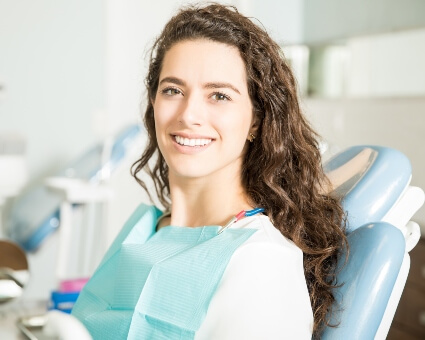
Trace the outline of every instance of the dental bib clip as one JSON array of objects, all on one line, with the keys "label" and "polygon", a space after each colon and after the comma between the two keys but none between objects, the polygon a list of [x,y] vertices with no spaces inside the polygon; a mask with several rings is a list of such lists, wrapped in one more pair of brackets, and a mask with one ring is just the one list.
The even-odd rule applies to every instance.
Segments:
[{"label": "dental bib clip", "polygon": [[220,234],[227,229],[233,224],[235,223],[244,217],[247,217],[255,215],[259,213],[264,212],[265,209],[263,208],[255,208],[255,209],[247,211],[243,210],[229,220],[226,224],[226,225],[220,228],[217,234],[219,235]]}]

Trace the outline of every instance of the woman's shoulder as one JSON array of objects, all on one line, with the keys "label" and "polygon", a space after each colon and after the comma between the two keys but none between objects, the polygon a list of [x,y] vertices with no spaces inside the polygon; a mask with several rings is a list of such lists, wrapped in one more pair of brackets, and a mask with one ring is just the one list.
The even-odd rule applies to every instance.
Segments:
[{"label": "woman's shoulder", "polygon": [[264,215],[259,215],[246,218],[238,222],[238,224],[234,227],[243,228],[258,229],[241,247],[252,247],[269,246],[272,252],[278,252],[291,253],[296,256],[302,256],[302,250],[287,238],[273,225],[268,216]]},{"label": "woman's shoulder", "polygon": [[288,276],[301,281],[305,284],[304,270],[303,265],[303,253],[300,248],[282,234],[272,223],[268,217],[263,215],[246,218],[245,222],[235,226],[239,228],[245,228],[256,229],[258,230],[240,246],[234,253],[229,263],[228,267],[230,271],[234,268],[240,268],[249,267],[247,272],[250,276],[254,267],[266,274],[264,271],[271,273],[273,276],[276,271],[285,272]]},{"label": "woman's shoulder", "polygon": [[311,306],[303,268],[303,258],[301,250],[291,241],[286,238],[277,230],[266,216],[258,216],[244,219],[244,223],[239,223],[235,228],[253,228],[258,230],[235,251],[229,262],[209,307],[205,321],[200,330],[196,339],[234,339],[238,338],[251,339],[276,339],[280,338],[311,339],[313,319]]}]

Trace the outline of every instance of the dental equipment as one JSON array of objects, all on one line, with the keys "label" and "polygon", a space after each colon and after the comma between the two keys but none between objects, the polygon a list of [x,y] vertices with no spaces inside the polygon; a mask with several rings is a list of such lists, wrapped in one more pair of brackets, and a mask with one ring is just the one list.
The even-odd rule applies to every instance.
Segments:
[{"label": "dental equipment", "polygon": [[[48,190],[44,185],[40,185],[17,199],[12,206],[7,217],[6,224],[8,236],[19,244],[27,251],[36,251],[47,237],[58,229],[62,218],[60,214],[60,207],[62,200],[60,196]],[[73,179],[78,179],[92,183],[99,183],[114,172],[141,136],[141,128],[137,125],[131,125],[114,137],[111,143],[100,143],[94,146],[64,169],[54,176],[59,177]]]},{"label": "dental equipment", "polygon": [[[106,204],[111,199],[113,194],[107,184],[93,184],[77,179],[61,178],[50,178],[46,180],[47,187],[61,196],[62,200],[60,207],[61,225],[59,231],[59,237],[58,254],[56,268],[56,276],[59,280],[88,278],[93,273],[107,247],[106,240],[101,229],[105,222],[105,218],[104,214],[105,210],[102,206],[96,206],[97,203]],[[77,205],[82,211],[78,212],[80,216],[96,213],[97,212],[92,210],[98,208],[98,219],[95,223],[92,218],[88,217],[88,223],[76,223],[77,216],[75,215]],[[72,249],[78,249],[77,253]]]}]

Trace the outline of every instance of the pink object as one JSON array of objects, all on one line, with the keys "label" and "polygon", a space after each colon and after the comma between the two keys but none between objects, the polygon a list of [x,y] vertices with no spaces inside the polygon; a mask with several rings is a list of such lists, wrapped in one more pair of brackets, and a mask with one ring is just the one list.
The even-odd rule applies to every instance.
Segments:
[{"label": "pink object", "polygon": [[77,292],[81,291],[85,284],[88,282],[89,278],[80,278],[82,279],[65,280],[61,281],[60,284],[59,291],[62,292]]},{"label": "pink object", "polygon": [[241,219],[241,218],[245,216],[246,212],[243,210],[240,212],[235,216],[236,220],[237,221]]}]

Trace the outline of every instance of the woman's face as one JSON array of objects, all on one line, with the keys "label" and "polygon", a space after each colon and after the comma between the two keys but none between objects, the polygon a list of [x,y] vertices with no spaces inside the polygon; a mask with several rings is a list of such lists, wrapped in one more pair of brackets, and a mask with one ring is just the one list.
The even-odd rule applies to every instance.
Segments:
[{"label": "woman's face", "polygon": [[208,177],[215,174],[240,175],[243,155],[248,136],[252,129],[253,113],[251,101],[248,92],[245,66],[237,48],[225,44],[206,40],[190,40],[177,43],[165,54],[159,80],[159,85],[153,105],[157,140],[160,150],[168,165],[170,176],[190,178]]}]

